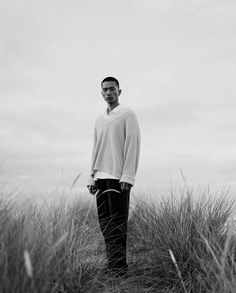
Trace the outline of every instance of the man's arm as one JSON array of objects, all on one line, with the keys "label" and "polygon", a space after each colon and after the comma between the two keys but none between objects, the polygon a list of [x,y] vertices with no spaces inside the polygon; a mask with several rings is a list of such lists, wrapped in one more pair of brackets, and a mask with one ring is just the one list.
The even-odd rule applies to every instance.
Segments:
[{"label": "man's arm", "polygon": [[96,126],[95,124],[94,131],[94,138],[93,142],[92,159],[90,171],[90,175],[87,187],[89,190],[90,194],[95,194],[97,190],[96,183],[94,180],[94,164],[95,148],[97,140]]},{"label": "man's arm", "polygon": [[136,116],[132,111],[129,116],[127,118],[125,126],[125,134],[124,155],[124,164],[122,174],[120,181],[120,183],[126,183],[130,184],[122,187],[126,189],[129,188],[130,190],[130,185],[132,186],[134,184],[136,172],[138,167],[139,158],[140,150],[140,132],[138,122]]}]

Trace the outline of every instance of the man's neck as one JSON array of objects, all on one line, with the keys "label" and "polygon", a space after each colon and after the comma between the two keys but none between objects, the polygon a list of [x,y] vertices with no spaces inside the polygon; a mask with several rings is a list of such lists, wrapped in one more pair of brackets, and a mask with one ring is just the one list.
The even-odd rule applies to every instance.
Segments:
[{"label": "man's neck", "polygon": [[118,106],[119,106],[119,103],[111,104],[108,103],[108,107],[107,110],[108,114],[114,109]]}]

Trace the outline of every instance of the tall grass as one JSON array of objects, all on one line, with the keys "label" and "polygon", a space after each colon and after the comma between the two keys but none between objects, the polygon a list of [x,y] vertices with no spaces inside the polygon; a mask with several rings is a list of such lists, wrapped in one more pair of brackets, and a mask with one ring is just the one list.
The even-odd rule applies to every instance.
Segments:
[{"label": "tall grass", "polygon": [[62,200],[57,204],[39,206],[31,201],[16,202],[12,197],[8,198],[4,196],[0,201],[0,292],[176,292],[220,292],[236,292],[236,281],[235,252],[236,242],[234,225],[230,220],[231,212],[234,207],[233,202],[223,193],[216,198],[208,193],[202,194],[201,198],[197,200],[193,190],[184,187],[178,196],[173,192],[159,202],[142,202],[139,198],[129,219],[128,250],[129,273],[125,280],[104,275],[101,268],[105,265],[104,245],[97,221],[96,209],[92,203],[86,205],[78,200],[71,202]]}]

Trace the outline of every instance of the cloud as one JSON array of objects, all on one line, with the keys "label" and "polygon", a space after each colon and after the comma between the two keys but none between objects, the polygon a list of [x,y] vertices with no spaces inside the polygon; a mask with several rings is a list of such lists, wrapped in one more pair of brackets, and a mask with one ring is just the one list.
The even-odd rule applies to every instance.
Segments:
[{"label": "cloud", "polygon": [[[207,1],[142,0],[112,1],[104,0],[97,2],[64,1],[34,2],[27,0],[23,2],[11,0],[0,3],[0,81],[1,116],[0,129],[1,150],[0,162],[5,162],[4,176],[11,182],[22,182],[29,184],[51,186],[57,182],[56,175],[64,167],[71,176],[81,168],[86,174],[89,164],[94,120],[106,107],[100,95],[100,81],[104,76],[113,75],[120,79],[123,91],[120,101],[124,105],[134,109],[138,116],[142,133],[142,153],[140,169],[142,175],[139,179],[142,184],[149,180],[149,173],[162,173],[165,178],[174,169],[183,164],[191,174],[201,173],[207,178],[218,180],[221,175],[225,179],[235,173],[230,161],[235,162],[230,151],[235,145],[234,137],[235,75],[235,1]],[[227,170],[228,176],[224,176],[222,170]]]}]

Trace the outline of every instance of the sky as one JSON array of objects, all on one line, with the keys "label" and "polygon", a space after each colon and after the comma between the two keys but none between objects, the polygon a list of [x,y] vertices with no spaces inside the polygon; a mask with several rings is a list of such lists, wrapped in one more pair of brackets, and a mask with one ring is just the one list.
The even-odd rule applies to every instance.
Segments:
[{"label": "sky", "polygon": [[96,117],[105,111],[106,105],[101,96],[100,81],[107,76],[114,76],[119,79],[122,90],[120,102],[123,106],[133,108],[138,118],[142,138],[139,168],[136,178],[135,188],[151,187],[166,188],[173,184],[181,184],[185,180],[192,185],[229,186],[236,191],[236,20],[236,2],[232,0],[104,0],[97,1],[61,0],[33,1],[29,0],[1,0],[0,5],[0,182],[6,187],[38,192],[48,192],[59,189],[70,188],[76,177],[81,174],[73,187],[76,191],[86,188],[89,171],[93,140],[93,128]]}]

